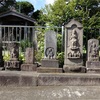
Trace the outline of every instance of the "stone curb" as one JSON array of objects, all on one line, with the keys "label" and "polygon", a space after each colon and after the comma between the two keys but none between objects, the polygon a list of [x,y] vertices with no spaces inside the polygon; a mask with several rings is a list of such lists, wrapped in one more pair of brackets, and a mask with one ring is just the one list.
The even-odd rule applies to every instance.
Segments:
[{"label": "stone curb", "polygon": [[83,73],[40,73],[34,72],[18,71],[1,71],[0,74],[0,86],[19,86],[17,87],[22,86],[100,86],[100,74]]}]

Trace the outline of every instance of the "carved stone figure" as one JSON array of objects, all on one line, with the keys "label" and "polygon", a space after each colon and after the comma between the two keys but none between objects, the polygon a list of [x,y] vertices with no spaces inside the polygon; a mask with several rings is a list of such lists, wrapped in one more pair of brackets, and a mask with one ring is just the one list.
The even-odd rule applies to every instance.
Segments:
[{"label": "carved stone figure", "polygon": [[95,39],[89,39],[88,42],[88,57],[87,55],[88,59],[86,62],[87,73],[88,72],[89,72],[96,73],[94,72],[98,73],[99,72],[100,74],[100,67],[99,54],[99,40]]},{"label": "carved stone figure", "polygon": [[12,43],[11,48],[10,46],[10,50],[11,60],[18,60],[19,52],[17,44],[18,45],[17,43]]},{"label": "carved stone figure", "polygon": [[79,46],[78,40],[78,36],[76,30],[73,30],[71,35],[70,38],[70,43],[68,55],[68,58],[80,58],[81,56]]},{"label": "carved stone figure", "polygon": [[90,48],[88,54],[89,57],[88,58],[89,61],[98,61],[99,59],[99,49],[98,45],[95,41],[91,41],[89,44]]},{"label": "carved stone figure", "polygon": [[46,57],[50,59],[52,59],[54,57],[55,51],[54,53],[54,48],[50,47],[48,47],[45,52]]}]

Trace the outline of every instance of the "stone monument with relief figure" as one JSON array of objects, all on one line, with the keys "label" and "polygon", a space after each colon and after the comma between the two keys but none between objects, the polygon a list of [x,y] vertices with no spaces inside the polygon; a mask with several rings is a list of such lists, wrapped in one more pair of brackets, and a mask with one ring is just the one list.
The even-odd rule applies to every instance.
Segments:
[{"label": "stone monument with relief figure", "polygon": [[65,55],[64,60],[64,64],[63,68],[64,72],[85,72],[85,67],[83,65],[83,28],[82,24],[77,21],[74,19],[72,19],[69,23],[65,25],[65,52],[63,53],[65,53],[64,57]]},{"label": "stone monument with relief figure", "polygon": [[45,34],[45,40],[44,45],[45,43],[44,48],[44,57],[41,62],[41,67],[39,67],[37,71],[40,72],[47,73],[49,73],[56,72],[54,73],[58,72],[62,72],[62,70],[63,69],[59,68],[59,65],[58,60],[56,60],[57,44],[57,35],[56,37],[57,33],[56,32],[52,30],[48,30]]},{"label": "stone monument with relief figure", "polygon": [[86,64],[87,72],[100,72],[100,67],[99,54],[99,41],[96,39],[91,39],[89,40],[88,41],[88,53],[87,60]]}]

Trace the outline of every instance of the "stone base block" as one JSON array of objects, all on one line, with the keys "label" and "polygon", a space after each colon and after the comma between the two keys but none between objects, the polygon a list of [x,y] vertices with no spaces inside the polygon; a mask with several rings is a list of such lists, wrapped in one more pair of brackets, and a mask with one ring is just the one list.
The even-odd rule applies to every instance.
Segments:
[{"label": "stone base block", "polygon": [[36,71],[37,69],[37,64],[22,64],[21,67],[21,71]]},{"label": "stone base block", "polygon": [[20,66],[21,62],[19,61],[6,61],[4,64],[5,70],[20,70]]},{"label": "stone base block", "polygon": [[39,67],[38,69],[37,67],[37,72],[40,73],[62,73],[62,68],[51,68],[43,67]]},{"label": "stone base block", "polygon": [[94,72],[98,73],[96,72],[100,73],[100,62],[98,61],[87,61],[86,64],[87,72],[89,72],[96,73]]},{"label": "stone base block", "polygon": [[59,66],[58,60],[54,59],[43,59],[41,62],[41,66],[44,67],[49,67],[58,68]]},{"label": "stone base block", "polygon": [[80,66],[72,65],[74,66],[70,65],[65,65],[64,64],[63,69],[65,73],[70,72],[77,72],[86,73],[86,67],[84,66]]}]

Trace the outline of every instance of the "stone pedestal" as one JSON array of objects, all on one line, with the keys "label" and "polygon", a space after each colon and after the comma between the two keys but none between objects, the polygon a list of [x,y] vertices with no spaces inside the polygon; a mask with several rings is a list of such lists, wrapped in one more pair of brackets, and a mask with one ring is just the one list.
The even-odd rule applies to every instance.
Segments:
[{"label": "stone pedestal", "polygon": [[21,71],[36,71],[37,69],[37,64],[22,64],[21,67]]},{"label": "stone pedestal", "polygon": [[54,59],[43,59],[41,62],[41,67],[37,68],[37,72],[42,73],[62,73],[62,68],[59,68],[59,65],[58,60]]},{"label": "stone pedestal", "polygon": [[47,68],[49,67],[52,68],[50,67],[54,68],[58,68],[59,66],[58,60],[54,59],[43,59],[41,62],[42,67],[47,67]]},{"label": "stone pedestal", "polygon": [[4,63],[5,69],[6,70],[20,70],[20,61],[7,61]]},{"label": "stone pedestal", "polygon": [[100,73],[100,61],[87,61],[86,64],[87,72],[92,73]]}]

